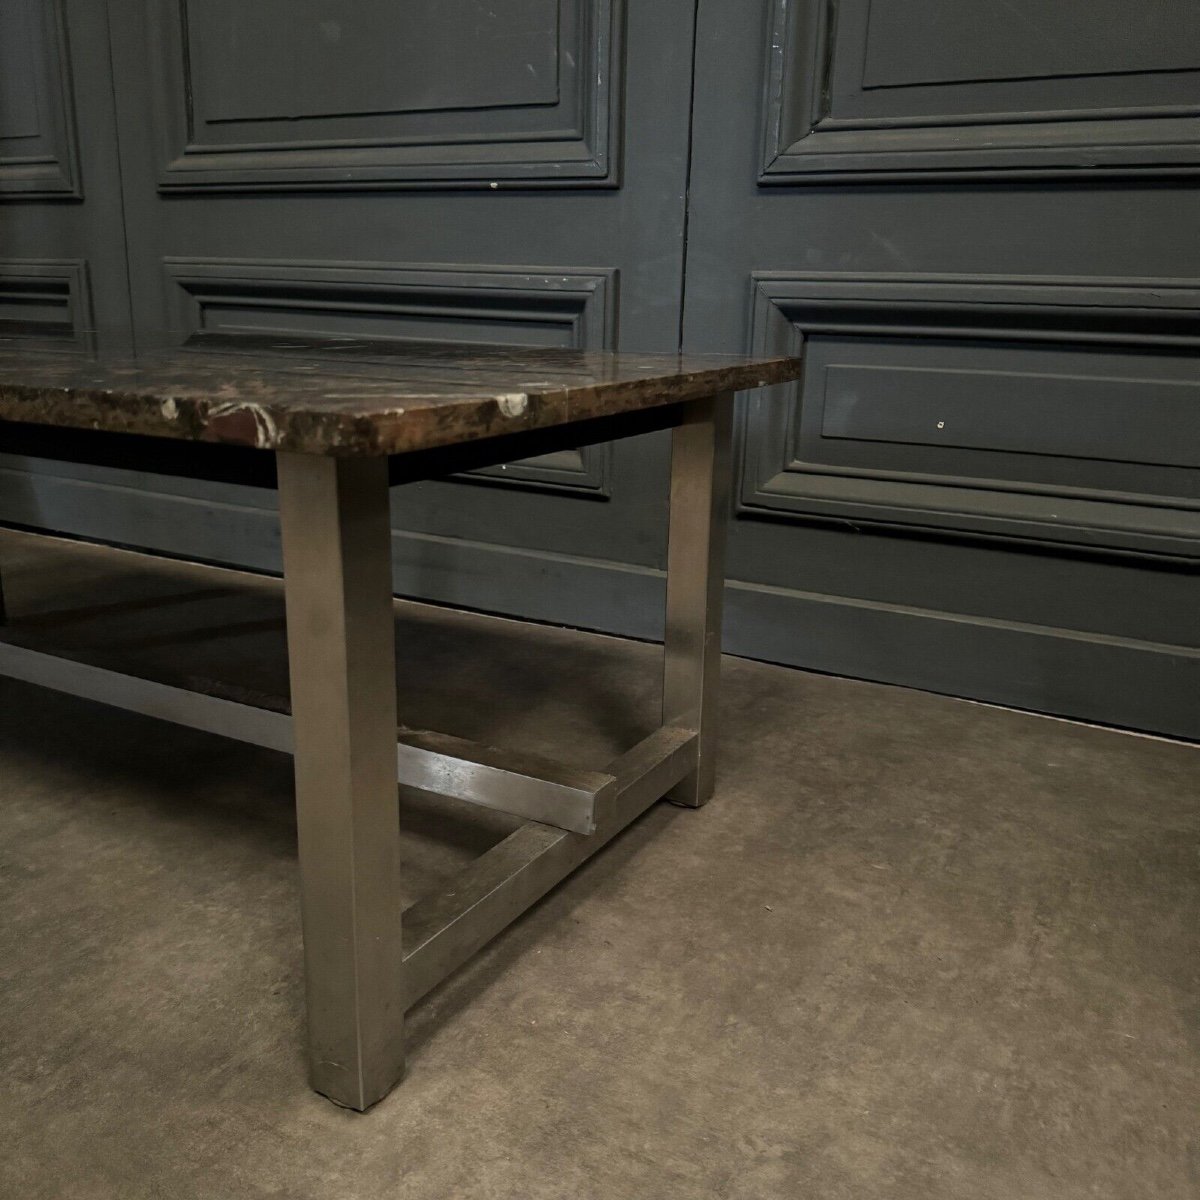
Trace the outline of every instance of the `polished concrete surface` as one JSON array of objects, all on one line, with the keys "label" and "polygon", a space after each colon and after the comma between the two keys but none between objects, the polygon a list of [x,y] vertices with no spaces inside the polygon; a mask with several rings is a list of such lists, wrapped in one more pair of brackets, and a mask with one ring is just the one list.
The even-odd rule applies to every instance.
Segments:
[{"label": "polished concrete surface", "polygon": [[[725,724],[717,799],[698,813],[659,805],[409,1015],[409,1078],[365,1116],[339,1110],[306,1089],[289,760],[280,756],[0,680],[0,1196],[24,1200],[358,1198],[981,1200],[1184,1199],[1200,1195],[1200,836],[1200,749],[911,692],[726,659]],[[655,647],[405,604],[398,607],[402,721],[599,765],[655,724]],[[274,690],[284,686],[282,608],[277,583],[0,532],[13,636],[41,638],[80,654],[115,651],[128,663]],[[414,898],[503,835],[507,822],[409,795],[402,800],[406,866]]]}]

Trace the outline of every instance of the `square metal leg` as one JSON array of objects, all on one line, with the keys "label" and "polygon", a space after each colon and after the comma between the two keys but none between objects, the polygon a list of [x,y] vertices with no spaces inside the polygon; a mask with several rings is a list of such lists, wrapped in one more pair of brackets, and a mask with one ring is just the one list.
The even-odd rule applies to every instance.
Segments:
[{"label": "square metal leg", "polygon": [[698,766],[668,796],[673,802],[697,808],[710,800],[714,787],[726,530],[729,503],[733,395],[725,394],[691,404],[683,424],[673,430],[663,705],[663,724],[695,729],[699,736]]},{"label": "square metal leg", "polygon": [[403,1074],[403,985],[393,610],[386,460],[345,460],[280,453],[278,458],[292,706],[311,1084],[316,1090],[345,1107],[363,1110],[383,1097]]}]

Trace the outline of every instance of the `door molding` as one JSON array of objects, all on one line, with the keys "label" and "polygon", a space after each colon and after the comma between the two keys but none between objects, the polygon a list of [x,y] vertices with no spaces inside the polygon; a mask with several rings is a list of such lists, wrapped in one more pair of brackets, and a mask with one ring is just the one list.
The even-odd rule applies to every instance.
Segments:
[{"label": "door molding", "polygon": [[[488,99],[462,93],[425,103],[399,97],[379,97],[374,106],[348,101],[343,109],[276,116],[249,103],[245,113],[205,111],[220,84],[197,74],[197,58],[206,48],[196,42],[187,0],[142,0],[161,162],[158,184],[163,192],[356,190],[429,188],[614,187],[619,185],[624,12],[625,0],[558,0],[553,95]],[[492,47],[505,44],[494,36]]]},{"label": "door molding", "polygon": [[13,129],[7,136],[0,126],[0,200],[60,200],[77,201],[83,199],[75,121],[74,90],[64,0],[19,0],[0,15],[0,38],[28,36],[31,40],[20,68],[29,74],[17,82],[17,88],[29,101],[28,128]]},{"label": "door molding", "polygon": [[[991,376],[1029,392],[1071,384],[1064,403],[1087,405],[1089,380],[1096,392],[1116,384],[1146,393],[1128,414],[1142,423],[1156,418],[1148,399],[1162,395],[1170,404],[1195,384],[1200,280],[1117,280],[1035,277],[764,272],[753,276],[752,341],[755,353],[806,353],[811,362],[800,384],[760,392],[742,409],[739,516],[803,521],[820,518],[1019,538],[1058,546],[1200,558],[1200,472],[1176,454],[1188,444],[1187,426],[1158,429],[1158,445],[1175,444],[1165,463],[1119,462],[1120,449],[1097,451],[1093,470],[1085,453],[1028,435],[1028,445],[988,444],[985,430],[968,443],[951,441],[952,430],[891,434],[866,430],[860,408],[881,399],[863,395],[848,431],[846,413],[829,415],[829,370],[944,371],[955,351],[968,350],[977,361],[954,385],[981,390]],[[910,465],[894,470],[839,461],[828,438],[894,443]],[[1060,475],[1094,480],[1091,485],[1064,483],[1051,469],[1042,479],[1024,470],[1034,457],[1071,467]],[[1179,364],[1174,374],[1151,375],[1159,359]],[[1047,411],[1048,439],[1057,413]],[[1169,406],[1158,420],[1169,421],[1176,408]],[[909,423],[924,425],[923,411]],[[1027,366],[1031,352],[1040,365]]]},{"label": "door molding", "polygon": [[90,349],[93,343],[92,328],[94,324],[88,263],[81,259],[9,259],[0,259],[0,333],[29,339],[32,346],[50,340],[56,349],[73,348],[82,351]]},{"label": "door molding", "polygon": [[[210,259],[173,257],[164,260],[170,325],[181,342],[204,330],[268,330],[279,333],[329,334],[362,333],[369,325],[372,336],[387,338],[441,338],[446,327],[461,329],[461,341],[504,341],[532,345],[556,344],[575,349],[615,348],[619,277],[616,269],[547,268],[279,260]],[[489,467],[456,476],[457,481],[562,493],[582,498],[607,501],[611,496],[611,446],[601,445],[549,454],[499,467]]]},{"label": "door molding", "polygon": [[[1034,79],[946,79],[923,86],[878,87],[867,79],[870,0],[772,0],[760,184],[812,184],[824,182],[946,180],[1037,177],[1090,177],[1192,173],[1200,171],[1200,62],[1187,72],[1147,71],[1121,78],[1130,95],[1126,102],[1097,104],[1087,98],[1085,81],[1116,78],[1110,75],[1072,75],[1069,68]],[[1188,99],[1181,86],[1184,76],[1191,80]],[[847,117],[842,108],[862,110]]]}]

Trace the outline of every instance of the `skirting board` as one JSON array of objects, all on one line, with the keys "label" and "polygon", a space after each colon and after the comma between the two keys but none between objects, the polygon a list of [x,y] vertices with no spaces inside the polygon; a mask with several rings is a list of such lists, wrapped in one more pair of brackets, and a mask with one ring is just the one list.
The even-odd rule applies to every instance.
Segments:
[{"label": "skirting board", "polygon": [[[726,590],[725,649],[738,656],[1195,740],[1200,739],[1200,650],[1067,630],[977,618],[731,581]],[[396,593],[419,600],[648,640],[661,639],[664,575],[657,570],[599,560],[397,532],[393,544]],[[277,519],[266,501],[222,504],[80,479],[31,474],[0,464],[0,522],[187,558],[278,574],[281,565]]]}]

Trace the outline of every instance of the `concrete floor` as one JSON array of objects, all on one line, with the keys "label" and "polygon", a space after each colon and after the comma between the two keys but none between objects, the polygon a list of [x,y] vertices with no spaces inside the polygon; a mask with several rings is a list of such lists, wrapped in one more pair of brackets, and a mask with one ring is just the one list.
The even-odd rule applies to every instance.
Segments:
[{"label": "concrete floor", "polygon": [[[700,813],[658,806],[410,1014],[408,1080],[365,1117],[341,1111],[306,1090],[289,762],[285,758],[0,680],[0,1196],[17,1199],[414,1198],[1039,1200],[1195,1198],[1199,1193],[1200,750],[891,688],[726,659],[723,753],[717,799]],[[655,724],[657,651],[650,646],[407,605],[399,607],[403,720],[600,765]],[[14,636],[50,639],[79,653],[106,646],[130,661],[272,689],[283,685],[282,610],[276,583],[0,533]],[[414,897],[503,835],[507,822],[404,797],[405,858]]]}]

